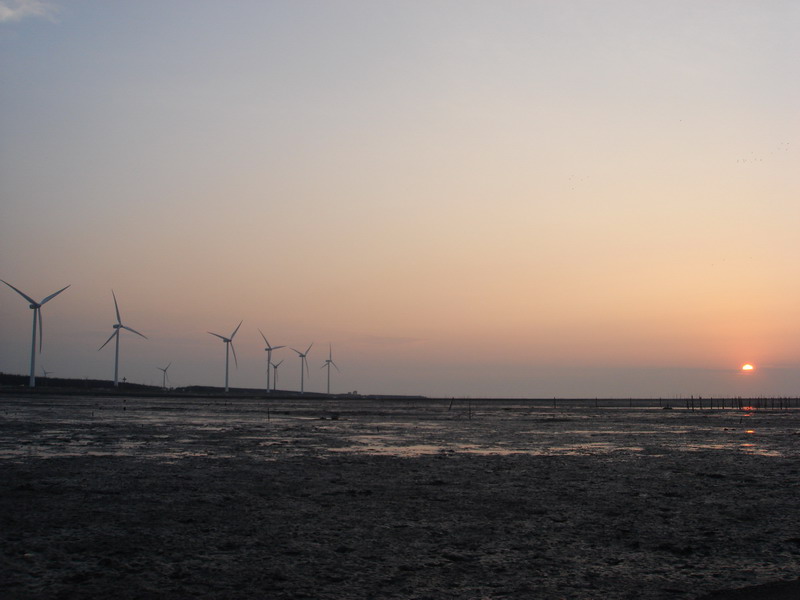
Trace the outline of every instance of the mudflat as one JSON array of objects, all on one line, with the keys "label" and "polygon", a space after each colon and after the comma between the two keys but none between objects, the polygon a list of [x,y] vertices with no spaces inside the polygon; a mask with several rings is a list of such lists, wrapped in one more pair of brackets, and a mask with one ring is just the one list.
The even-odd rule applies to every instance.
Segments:
[{"label": "mudflat", "polygon": [[673,408],[511,401],[210,399],[29,396],[0,395],[0,538],[3,544],[0,583],[4,598],[311,598],[315,599],[564,598],[797,598],[800,573],[800,409],[696,410]]}]

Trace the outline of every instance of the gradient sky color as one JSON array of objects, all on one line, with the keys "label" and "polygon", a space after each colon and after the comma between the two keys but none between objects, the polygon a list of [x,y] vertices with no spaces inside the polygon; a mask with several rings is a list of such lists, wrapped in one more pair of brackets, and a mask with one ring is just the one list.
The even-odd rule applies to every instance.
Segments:
[{"label": "gradient sky color", "polygon": [[[120,377],[157,385],[168,362],[173,385],[224,383],[224,347],[206,331],[228,334],[244,319],[235,341],[240,367],[231,373],[231,386],[263,386],[265,358],[259,327],[273,343],[303,349],[312,341],[310,390],[323,392],[328,343],[342,372],[333,374],[333,391],[480,397],[576,397],[800,394],[800,60],[800,3],[787,1],[428,1],[131,2],[3,0],[0,14],[0,277],[38,299],[70,283],[72,287],[44,307],[44,349],[39,363],[59,377],[112,378],[113,348],[98,350],[114,324],[113,287],[125,322],[150,338],[122,335]],[[0,372],[28,373],[31,311],[12,289],[0,289]],[[299,389],[299,358],[281,349],[280,388]]]}]

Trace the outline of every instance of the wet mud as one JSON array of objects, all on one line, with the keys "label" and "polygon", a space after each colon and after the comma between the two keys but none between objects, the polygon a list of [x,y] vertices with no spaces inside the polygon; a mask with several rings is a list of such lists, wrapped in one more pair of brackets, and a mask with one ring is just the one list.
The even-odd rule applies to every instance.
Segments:
[{"label": "wet mud", "polygon": [[601,408],[505,402],[314,401],[5,397],[0,412],[0,536],[3,545],[0,584],[4,598],[400,598],[652,598],[796,598],[800,569],[800,461],[800,410],[661,410],[657,408]]}]

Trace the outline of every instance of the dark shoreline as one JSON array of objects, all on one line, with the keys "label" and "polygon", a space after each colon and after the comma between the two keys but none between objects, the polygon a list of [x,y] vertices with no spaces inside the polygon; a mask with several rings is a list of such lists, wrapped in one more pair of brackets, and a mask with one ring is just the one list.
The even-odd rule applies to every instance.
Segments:
[{"label": "dark shoreline", "polygon": [[125,383],[115,388],[111,381],[97,380],[67,380],[55,379],[39,383],[33,388],[28,387],[26,376],[0,374],[0,396],[41,397],[55,397],[82,396],[86,397],[165,398],[182,399],[195,398],[241,400],[310,400],[348,400],[368,402],[376,401],[450,403],[456,404],[529,403],[538,405],[604,407],[646,407],[702,409],[729,409],[750,407],[787,409],[800,407],[800,397],[757,397],[753,398],[725,396],[713,397],[668,398],[650,397],[567,398],[521,397],[439,397],[369,394],[328,394],[312,392],[301,393],[288,390],[278,390],[268,393],[264,389],[242,388],[232,388],[227,393],[221,388],[198,386],[164,389],[159,387]]}]

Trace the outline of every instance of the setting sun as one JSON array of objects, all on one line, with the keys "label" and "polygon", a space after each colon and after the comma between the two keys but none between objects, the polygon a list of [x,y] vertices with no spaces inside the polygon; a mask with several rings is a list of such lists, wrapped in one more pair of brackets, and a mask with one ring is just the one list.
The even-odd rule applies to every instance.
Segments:
[{"label": "setting sun", "polygon": [[741,368],[741,370],[745,372],[749,372],[754,370],[754,366],[752,364],[746,363],[748,364],[744,364]]}]

